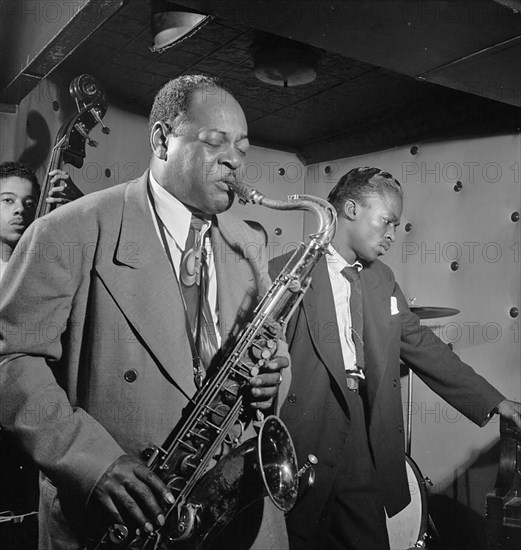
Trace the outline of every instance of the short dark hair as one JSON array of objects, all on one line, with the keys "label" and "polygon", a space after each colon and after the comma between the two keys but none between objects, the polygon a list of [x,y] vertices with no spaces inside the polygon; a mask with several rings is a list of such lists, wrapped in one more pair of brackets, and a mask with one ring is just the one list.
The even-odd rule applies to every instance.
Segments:
[{"label": "short dark hair", "polygon": [[333,207],[339,212],[343,209],[345,202],[350,199],[365,205],[367,200],[370,196],[379,195],[392,191],[398,193],[400,197],[403,197],[403,191],[399,182],[389,173],[374,167],[358,167],[351,170],[344,175],[340,179],[328,195],[328,200]]},{"label": "short dark hair", "polygon": [[184,75],[170,81],[162,87],[156,95],[154,101],[149,118],[149,130],[151,131],[154,124],[158,121],[165,123],[170,128],[171,132],[175,134],[179,132],[182,125],[189,121],[188,112],[190,108],[193,93],[199,90],[205,91],[209,95],[214,94],[216,89],[221,89],[226,93],[230,93],[218,79],[204,74],[196,74],[194,75]]},{"label": "short dark hair", "polygon": [[36,175],[35,170],[24,163],[20,162],[7,161],[0,164],[0,179],[11,177],[19,177],[28,180],[33,186],[35,192],[39,195],[40,187]]}]

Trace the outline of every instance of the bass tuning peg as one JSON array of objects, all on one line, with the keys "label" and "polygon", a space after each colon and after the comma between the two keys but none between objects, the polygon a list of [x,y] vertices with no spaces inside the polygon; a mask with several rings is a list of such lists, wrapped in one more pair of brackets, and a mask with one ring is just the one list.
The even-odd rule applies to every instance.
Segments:
[{"label": "bass tuning peg", "polygon": [[110,128],[105,125],[102,120],[99,113],[95,108],[91,108],[90,111],[92,115],[95,119],[102,127],[102,133],[106,134],[107,136],[110,132]]}]

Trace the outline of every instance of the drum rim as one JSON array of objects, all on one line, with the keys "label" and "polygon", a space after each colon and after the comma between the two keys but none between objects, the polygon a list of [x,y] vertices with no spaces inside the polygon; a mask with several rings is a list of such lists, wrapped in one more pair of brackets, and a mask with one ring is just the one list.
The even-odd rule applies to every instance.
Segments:
[{"label": "drum rim", "polygon": [[[418,529],[414,533],[414,539],[408,539],[407,544],[416,545],[418,542],[425,543],[427,536],[429,518],[428,509],[428,498],[425,478],[422,474],[418,466],[410,456],[406,452],[404,463],[406,471],[409,493],[411,492],[410,479],[410,475],[414,478],[417,484],[420,498],[418,500],[416,496],[410,500],[406,507],[402,509],[399,513],[389,518],[387,515],[387,527],[389,534],[389,542],[393,543],[391,531],[393,527],[393,520],[410,506],[413,505],[415,512],[419,502],[422,512],[415,517],[415,525]],[[410,468],[410,471],[407,470],[407,464]],[[419,518],[418,524],[416,522]]]},{"label": "drum rim", "polygon": [[412,470],[415,476],[418,481],[418,485],[420,493],[421,502],[422,508],[420,527],[419,540],[423,540],[426,536],[428,523],[428,498],[425,478],[422,474],[420,469],[413,459],[411,458],[409,454],[405,454],[405,459],[406,463],[408,463]]}]

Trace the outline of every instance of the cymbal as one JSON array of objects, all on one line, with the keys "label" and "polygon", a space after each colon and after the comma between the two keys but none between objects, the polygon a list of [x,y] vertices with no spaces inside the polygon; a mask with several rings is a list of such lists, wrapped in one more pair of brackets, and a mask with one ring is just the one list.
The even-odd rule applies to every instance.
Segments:
[{"label": "cymbal", "polygon": [[428,306],[411,306],[410,310],[414,313],[421,319],[429,319],[445,317],[452,316],[460,313],[460,310],[453,308],[442,307]]}]

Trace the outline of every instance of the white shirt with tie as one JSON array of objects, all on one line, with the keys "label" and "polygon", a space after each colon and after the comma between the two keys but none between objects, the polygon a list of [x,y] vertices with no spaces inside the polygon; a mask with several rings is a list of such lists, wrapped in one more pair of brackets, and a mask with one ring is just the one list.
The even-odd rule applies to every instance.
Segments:
[{"label": "white shirt with tie", "polygon": [[346,267],[355,267],[360,271],[363,267],[361,263],[357,261],[351,265],[330,245],[329,250],[330,254],[325,255],[332,289],[341,346],[344,365],[346,371],[356,371],[356,354],[355,347],[351,332],[352,330],[352,323],[349,303],[351,292],[351,285],[341,272]]},{"label": "white shirt with tie", "polygon": [[[166,238],[176,273],[178,276],[183,251],[189,232],[192,214],[182,203],[168,192],[158,183],[150,171],[149,178],[153,198],[158,216],[163,224]],[[214,326],[218,327],[217,279],[213,252],[210,241],[206,238],[205,247],[207,252],[208,272],[208,301],[212,315]],[[158,237],[161,239],[156,217],[149,201],[149,205]],[[203,238],[212,225],[209,220],[201,230]],[[221,337],[216,327],[215,332],[219,347],[221,343]]]}]

